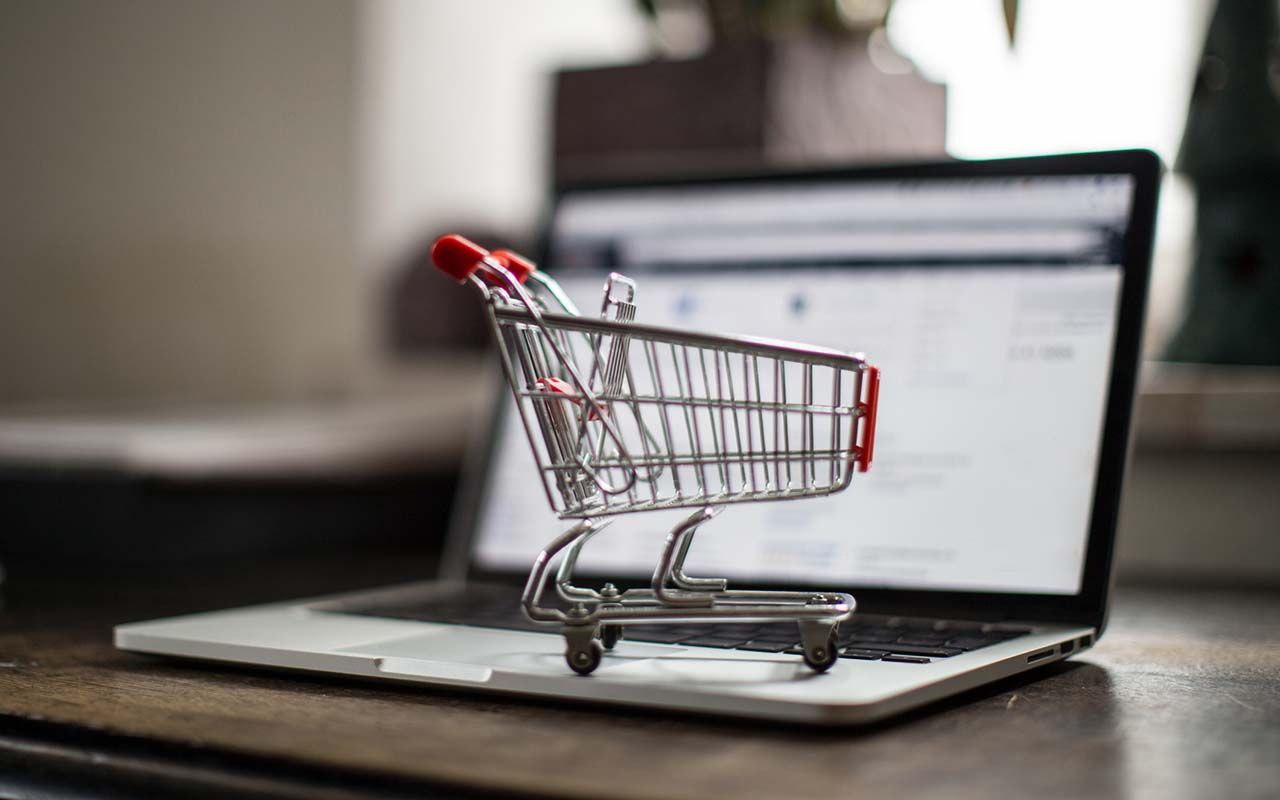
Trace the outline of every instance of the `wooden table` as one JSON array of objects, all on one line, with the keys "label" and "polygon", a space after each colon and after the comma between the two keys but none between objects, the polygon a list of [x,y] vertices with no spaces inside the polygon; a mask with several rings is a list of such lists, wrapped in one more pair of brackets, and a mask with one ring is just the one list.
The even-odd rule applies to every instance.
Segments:
[{"label": "wooden table", "polygon": [[1280,592],[1243,589],[1124,587],[1118,594],[1111,628],[1095,650],[1017,680],[1001,683],[873,728],[835,731],[497,699],[482,696],[175,662],[117,652],[110,645],[110,626],[116,622],[411,579],[429,569],[423,558],[391,553],[357,558],[330,556],[212,570],[164,579],[15,579],[5,590],[6,608],[0,612],[0,795],[31,795],[49,789],[107,795],[422,796],[523,793],[590,798],[1075,797],[1275,797],[1280,794]]}]

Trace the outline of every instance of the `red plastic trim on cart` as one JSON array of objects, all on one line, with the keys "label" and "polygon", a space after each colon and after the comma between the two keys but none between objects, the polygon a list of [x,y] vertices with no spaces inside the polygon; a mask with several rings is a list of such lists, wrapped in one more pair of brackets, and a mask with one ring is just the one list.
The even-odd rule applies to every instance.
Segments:
[{"label": "red plastic trim on cart", "polygon": [[[538,379],[535,385],[538,389],[556,394],[565,395],[565,399],[577,405],[582,406],[583,398],[576,392],[570,384],[561,379],[552,377]],[[590,407],[588,414],[588,420],[594,421],[607,414],[609,409],[601,404]]]},{"label": "red plastic trim on cart", "polygon": [[514,252],[503,249],[490,252],[464,237],[453,233],[437,238],[431,250],[431,259],[439,269],[460,283],[464,283],[473,275],[479,272],[479,277],[491,286],[501,286],[501,281],[492,270],[480,270],[487,259],[491,267],[494,262],[508,270],[522,285],[537,268],[534,263]]},{"label": "red plastic trim on cart", "polygon": [[577,396],[572,387],[565,381],[561,379],[553,377],[545,377],[537,380],[535,386],[541,390],[557,394],[568,395],[565,399],[569,400],[576,404],[580,403],[581,398]]},{"label": "red plastic trim on cart", "polygon": [[527,259],[509,250],[502,249],[491,252],[491,257],[509,271],[521,284],[525,283],[529,276],[537,270],[537,266]]},{"label": "red plastic trim on cart", "polygon": [[483,260],[491,255],[488,251],[467,239],[455,234],[449,234],[438,238],[431,248],[431,259],[438,268],[460,283],[465,283],[479,268]]},{"label": "red plastic trim on cart", "polygon": [[868,386],[866,393],[867,401],[859,403],[859,409],[864,418],[862,443],[857,447],[857,455],[854,460],[858,465],[858,471],[864,473],[868,471],[872,462],[874,451],[880,382],[880,372],[878,368],[870,365],[866,367]]}]

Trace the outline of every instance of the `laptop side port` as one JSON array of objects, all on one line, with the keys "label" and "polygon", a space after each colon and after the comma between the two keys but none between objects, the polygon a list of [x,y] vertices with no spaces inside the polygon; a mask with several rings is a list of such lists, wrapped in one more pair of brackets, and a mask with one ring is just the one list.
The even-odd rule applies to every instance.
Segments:
[{"label": "laptop side port", "polygon": [[1074,651],[1075,647],[1075,641],[1065,641],[1060,646],[1061,654],[1066,655]]},{"label": "laptop side port", "polygon": [[1050,647],[1050,649],[1038,652],[1027,656],[1027,663],[1035,663],[1050,657],[1056,654],[1056,649]]}]

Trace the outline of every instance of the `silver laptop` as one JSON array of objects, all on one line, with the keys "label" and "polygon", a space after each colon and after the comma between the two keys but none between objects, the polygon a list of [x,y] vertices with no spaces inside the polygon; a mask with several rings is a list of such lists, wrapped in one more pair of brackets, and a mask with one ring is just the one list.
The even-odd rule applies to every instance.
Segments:
[{"label": "silver laptop", "polygon": [[[1105,627],[1113,547],[1147,287],[1159,164],[1151,152],[1123,152],[565,187],[556,192],[544,261],[582,308],[597,306],[603,275],[616,270],[637,280],[638,320],[653,324],[778,338],[865,352],[883,371],[876,465],[844,493],[800,503],[752,504],[730,508],[702,534],[688,560],[691,573],[725,575],[739,588],[825,588],[853,593],[859,610],[839,628],[841,658],[827,673],[804,666],[794,624],[631,626],[591,676],[577,676],[565,665],[563,637],[520,616],[520,586],[537,551],[566,524],[553,516],[508,396],[502,397],[460,498],[438,580],[372,591],[122,625],[114,630],[117,647],[138,652],[528,696],[825,724],[868,722],[1077,654],[1093,646]],[[673,517],[653,511],[620,519],[585,550],[576,570],[582,581],[644,586]]]}]

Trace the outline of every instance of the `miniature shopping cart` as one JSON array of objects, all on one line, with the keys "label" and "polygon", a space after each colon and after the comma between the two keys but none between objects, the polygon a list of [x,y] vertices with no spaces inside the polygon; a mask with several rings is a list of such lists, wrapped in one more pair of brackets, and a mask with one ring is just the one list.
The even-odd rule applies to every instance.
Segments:
[{"label": "miniature shopping cart", "polygon": [[[729,590],[725,579],[689,577],[683,567],[696,530],[727,504],[823,496],[846,489],[855,470],[865,472],[872,462],[880,374],[860,357],[828,349],[762,339],[703,334],[636,323],[636,283],[618,274],[609,275],[599,319],[583,316],[557,284],[520,256],[506,251],[488,252],[458,235],[440,237],[431,251],[435,265],[460,282],[470,282],[483,296],[505,374],[551,506],[560,518],[579,521],[545,546],[534,562],[521,601],[530,619],[560,626],[567,643],[566,660],[573,671],[589,675],[630,625],[792,621],[798,623],[804,662],[822,672],[837,660],[837,626],[853,612],[854,598],[844,593]],[[697,510],[668,533],[649,588],[620,591],[608,583],[598,590],[575,586],[572,574],[583,546],[609,523],[601,518],[623,513],[686,508]],[[564,550],[554,581],[559,605],[543,604],[549,568]]]}]

